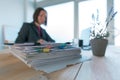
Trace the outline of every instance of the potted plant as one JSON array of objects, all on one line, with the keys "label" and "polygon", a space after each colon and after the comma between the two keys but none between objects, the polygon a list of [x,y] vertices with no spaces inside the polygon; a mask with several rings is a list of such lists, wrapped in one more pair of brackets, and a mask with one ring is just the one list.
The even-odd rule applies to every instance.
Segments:
[{"label": "potted plant", "polygon": [[107,38],[109,37],[110,33],[108,30],[109,25],[110,23],[113,19],[117,13],[117,11],[115,12],[113,12],[113,8],[112,6],[111,10],[110,10],[108,15],[105,21],[103,22],[99,20],[99,11],[97,8],[97,13],[95,17],[95,14],[92,14],[92,19],[93,21],[90,33],[90,40],[91,38],[90,42],[93,54],[93,55],[98,56],[104,56],[105,54],[106,48],[108,43],[108,39]]}]

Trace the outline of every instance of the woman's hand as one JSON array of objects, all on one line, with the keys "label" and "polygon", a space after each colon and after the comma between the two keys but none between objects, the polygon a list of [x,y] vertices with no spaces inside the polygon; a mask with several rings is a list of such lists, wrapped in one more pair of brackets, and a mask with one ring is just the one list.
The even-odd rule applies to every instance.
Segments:
[{"label": "woman's hand", "polygon": [[42,39],[40,39],[36,42],[42,44],[44,44],[48,42]]},{"label": "woman's hand", "polygon": [[43,44],[47,44],[46,47],[47,49],[51,49],[52,47],[52,45],[46,43],[48,43],[48,42],[42,39],[38,40],[37,43]]}]

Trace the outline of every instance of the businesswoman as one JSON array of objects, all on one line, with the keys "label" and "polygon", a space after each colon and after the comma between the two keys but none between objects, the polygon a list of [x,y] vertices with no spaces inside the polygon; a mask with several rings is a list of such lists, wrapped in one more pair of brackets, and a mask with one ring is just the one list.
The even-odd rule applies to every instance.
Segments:
[{"label": "businesswoman", "polygon": [[47,14],[46,10],[40,7],[41,8],[37,8],[34,13],[33,16],[33,22],[29,23],[23,23],[23,25],[20,30],[18,34],[18,38],[17,36],[15,43],[30,43],[28,42],[32,43],[30,42],[35,43],[41,43],[42,44],[46,42],[55,42],[55,40],[53,40],[50,36],[46,31],[46,30],[41,27],[41,24],[43,24],[47,25]]}]

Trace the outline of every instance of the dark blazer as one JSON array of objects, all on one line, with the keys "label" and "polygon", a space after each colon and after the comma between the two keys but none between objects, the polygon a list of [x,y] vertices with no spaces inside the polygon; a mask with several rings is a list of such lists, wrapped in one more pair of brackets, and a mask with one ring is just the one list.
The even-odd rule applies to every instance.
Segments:
[{"label": "dark blazer", "polygon": [[41,26],[41,30],[42,36],[39,36],[39,31],[38,33],[37,27],[34,23],[34,22],[30,23],[23,23],[23,25],[20,30],[18,34],[18,38],[17,36],[15,43],[22,43],[33,42],[31,43],[35,42],[34,43],[38,41],[40,39],[44,39],[46,41],[51,42],[55,42],[48,34],[45,29],[44,30]]}]

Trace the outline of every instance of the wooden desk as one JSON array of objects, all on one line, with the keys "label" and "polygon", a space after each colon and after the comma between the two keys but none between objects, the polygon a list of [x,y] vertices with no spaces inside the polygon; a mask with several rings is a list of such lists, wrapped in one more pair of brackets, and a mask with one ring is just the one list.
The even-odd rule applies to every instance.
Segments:
[{"label": "wooden desk", "polygon": [[92,58],[92,60],[87,62],[84,62],[80,70],[76,79],[77,80],[120,80],[120,47],[118,47],[108,46],[105,57],[99,57],[91,56]]},{"label": "wooden desk", "polygon": [[[46,80],[50,79],[55,80],[74,80],[74,79],[76,76],[81,66],[81,64],[79,64],[72,66],[67,67],[59,71],[56,71],[48,74],[42,71],[35,71],[34,69],[30,68],[25,64],[21,61],[12,55],[10,54],[0,54],[0,80]],[[41,77],[41,75],[46,76],[44,77],[48,79],[40,79]]]},{"label": "wooden desk", "polygon": [[[0,80],[120,80],[120,48],[111,46],[109,48],[108,46],[105,57],[96,57],[91,54],[91,51],[82,51],[82,53],[84,56],[91,57],[92,59],[92,60],[84,62],[83,63],[72,66],[67,67],[61,70],[56,71],[51,73],[45,73],[41,71],[36,71],[31,68],[27,67],[25,64],[15,57],[10,54],[0,54]],[[45,76],[46,79],[41,79],[41,75]]]}]

